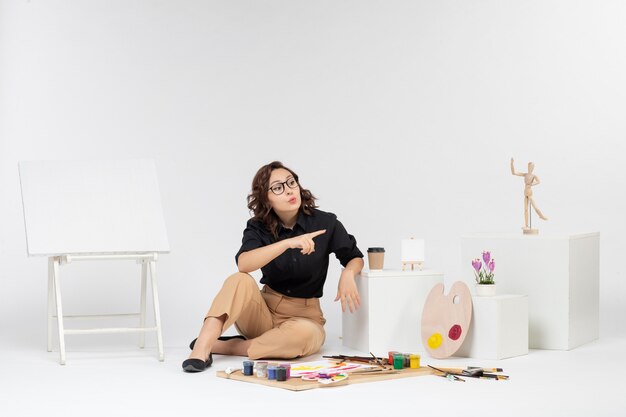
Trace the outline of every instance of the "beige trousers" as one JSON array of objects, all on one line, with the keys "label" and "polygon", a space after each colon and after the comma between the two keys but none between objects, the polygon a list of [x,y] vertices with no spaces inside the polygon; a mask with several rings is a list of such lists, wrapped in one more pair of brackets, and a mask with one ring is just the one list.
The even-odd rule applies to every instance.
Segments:
[{"label": "beige trousers", "polygon": [[319,351],[325,340],[324,326],[325,322],[318,298],[296,298],[284,296],[265,285],[260,292],[256,280],[247,273],[236,273],[227,278],[205,317],[214,317],[227,316],[223,327],[224,331],[234,324],[240,333],[252,341],[247,354],[253,360],[264,358],[293,358],[310,355]]}]

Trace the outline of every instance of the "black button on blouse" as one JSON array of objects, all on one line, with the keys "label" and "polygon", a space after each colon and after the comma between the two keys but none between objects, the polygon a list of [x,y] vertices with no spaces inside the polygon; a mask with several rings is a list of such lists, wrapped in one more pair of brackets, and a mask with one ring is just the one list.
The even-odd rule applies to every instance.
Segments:
[{"label": "black button on blouse", "polygon": [[[325,229],[325,233],[314,238],[315,246],[315,252],[308,255],[303,255],[298,248],[287,250],[261,269],[263,275],[260,283],[266,284],[274,290],[291,297],[306,298],[319,297],[323,296],[323,287],[326,279],[329,262],[329,256],[332,252],[344,267],[354,258],[363,257],[362,253],[358,248],[355,238],[349,234],[334,214],[314,209],[311,216],[300,212],[293,229],[288,229],[281,226],[278,233],[278,241]],[[242,245],[235,258],[236,263],[241,253],[271,244],[277,241],[261,222],[250,219],[243,234]]]}]

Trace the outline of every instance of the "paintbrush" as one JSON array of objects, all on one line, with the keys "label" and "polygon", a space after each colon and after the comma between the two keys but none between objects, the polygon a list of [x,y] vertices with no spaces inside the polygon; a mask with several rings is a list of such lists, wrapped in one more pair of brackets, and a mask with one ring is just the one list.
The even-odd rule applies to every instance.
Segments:
[{"label": "paintbrush", "polygon": [[476,369],[480,369],[485,372],[503,372],[503,368],[488,368],[476,367],[468,366],[467,369],[470,370]]},{"label": "paintbrush", "polygon": [[510,376],[506,375],[501,375],[489,373],[487,373],[484,372],[478,376],[479,378],[484,379],[506,380],[508,380]]},{"label": "paintbrush", "polygon": [[452,376],[454,380],[458,381],[465,382],[465,380],[452,373],[444,371],[430,365],[427,366],[435,370],[444,374],[445,375],[440,375],[449,379],[449,376]]},{"label": "paintbrush", "polygon": [[443,371],[451,374],[470,377],[479,377],[483,376],[484,372],[482,369],[473,369],[469,370],[457,368],[439,368]]},{"label": "paintbrush", "polygon": [[340,355],[326,355],[321,357],[337,361],[346,362],[362,363],[379,366],[385,368],[382,358],[375,357],[370,351],[371,357],[354,356]]},{"label": "paintbrush", "polygon": [[363,376],[371,375],[392,374],[400,373],[399,372],[399,370],[390,369],[378,368],[376,369],[369,369],[350,371],[346,372],[351,375],[355,374],[356,375],[365,375]]},{"label": "paintbrush", "polygon": [[510,377],[506,375],[497,375],[485,372],[483,368],[462,369],[458,368],[441,368],[441,371],[456,375],[468,377],[477,378],[491,379],[506,380]]},{"label": "paintbrush", "polygon": [[377,365],[383,368],[383,369],[386,368],[382,358],[379,358],[375,356],[372,352],[369,352],[373,359],[372,361]]},{"label": "paintbrush", "polygon": [[[323,356],[321,357],[335,360],[346,361],[362,363],[368,363],[368,364],[372,361],[371,357],[352,356],[342,355],[334,355],[332,356]],[[381,358],[376,358],[379,359]]]},{"label": "paintbrush", "polygon": [[506,380],[509,380],[509,376],[505,375],[487,374],[483,374],[483,375],[478,378],[485,379]]}]

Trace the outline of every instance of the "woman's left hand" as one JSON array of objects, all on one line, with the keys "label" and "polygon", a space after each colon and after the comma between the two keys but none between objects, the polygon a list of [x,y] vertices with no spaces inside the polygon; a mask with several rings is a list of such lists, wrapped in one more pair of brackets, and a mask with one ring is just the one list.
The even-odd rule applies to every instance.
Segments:
[{"label": "woman's left hand", "polygon": [[341,308],[344,313],[346,310],[347,305],[351,313],[357,310],[360,306],[360,296],[356,285],[354,273],[348,269],[344,269],[339,280],[337,295],[334,301],[341,300]]}]

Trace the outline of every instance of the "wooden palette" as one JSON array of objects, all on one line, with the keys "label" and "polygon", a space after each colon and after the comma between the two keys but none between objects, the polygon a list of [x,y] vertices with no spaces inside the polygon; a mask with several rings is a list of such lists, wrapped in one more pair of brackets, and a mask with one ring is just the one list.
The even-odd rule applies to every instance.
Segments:
[{"label": "wooden palette", "polygon": [[440,283],[434,286],[426,299],[422,315],[421,330],[422,344],[431,357],[439,359],[450,357],[461,347],[469,329],[472,313],[472,302],[470,290],[465,283],[458,281],[453,284],[448,295],[444,295],[444,285]]},{"label": "wooden palette", "polygon": [[224,371],[216,371],[218,377],[239,381],[252,383],[295,391],[300,391],[321,388],[342,386],[360,383],[371,382],[418,376],[434,375],[435,371],[427,367],[422,367],[417,369],[412,369],[408,368],[400,370],[391,371],[387,373],[350,374],[348,378],[341,382],[326,385],[315,381],[307,381],[300,378],[293,378],[286,381],[279,382],[274,380],[269,380],[265,378],[259,378],[255,376],[246,376],[239,370],[229,374]]}]

